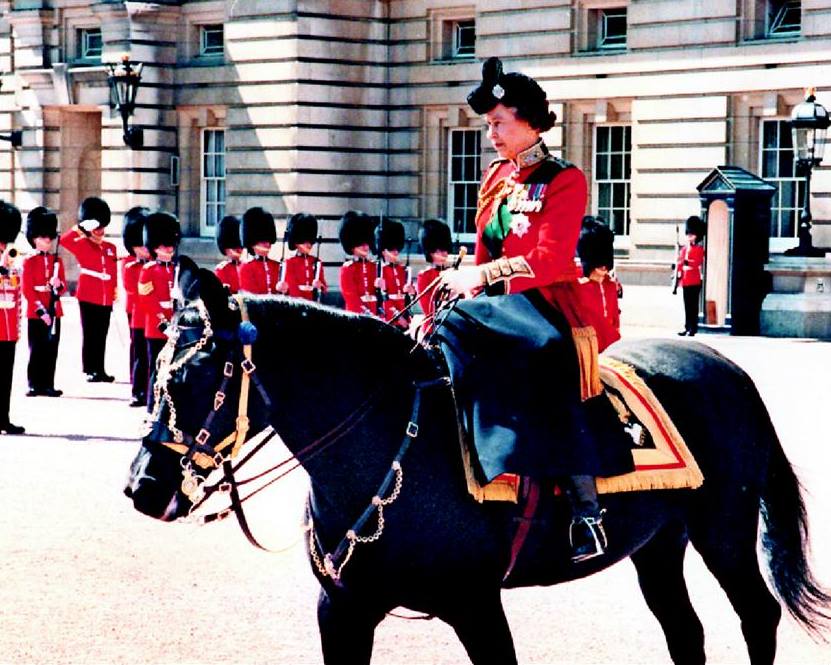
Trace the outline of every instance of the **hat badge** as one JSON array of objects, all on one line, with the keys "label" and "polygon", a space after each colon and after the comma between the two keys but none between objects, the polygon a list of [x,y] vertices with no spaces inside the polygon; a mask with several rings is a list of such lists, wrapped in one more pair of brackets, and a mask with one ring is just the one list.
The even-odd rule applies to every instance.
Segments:
[{"label": "hat badge", "polygon": [[502,99],[504,97],[505,91],[503,87],[497,83],[497,84],[493,86],[492,90],[492,94],[494,98],[498,99]]}]

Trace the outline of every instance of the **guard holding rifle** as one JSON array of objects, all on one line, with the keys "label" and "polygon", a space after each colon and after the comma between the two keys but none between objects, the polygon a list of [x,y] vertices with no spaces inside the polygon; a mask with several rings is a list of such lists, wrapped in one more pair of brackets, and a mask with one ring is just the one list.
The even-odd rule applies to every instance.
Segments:
[{"label": "guard holding rifle", "polygon": [[28,366],[28,396],[60,397],[62,391],[54,388],[54,377],[60,336],[62,311],[60,296],[66,291],[66,281],[63,263],[57,253],[57,245],[52,252],[52,243],[57,236],[58,220],[56,214],[41,206],[33,209],[27,216],[26,235],[27,239],[36,252],[23,262],[23,291],[27,301],[28,335],[30,355]]},{"label": "guard holding rifle", "polygon": [[339,230],[339,239],[344,250],[349,257],[340,269],[340,285],[347,311],[374,315],[383,310],[383,303],[373,289],[376,283],[376,264],[370,257],[373,241],[373,219],[365,213],[352,210],[346,212],[342,217]]},{"label": "guard holding rifle", "polygon": [[216,236],[217,246],[220,252],[225,258],[214,268],[214,272],[230,295],[238,293],[240,286],[239,272],[240,268],[240,262],[243,250],[240,235],[240,221],[236,216],[228,215],[221,219],[216,228]]},{"label": "guard holding rifle", "polygon": [[436,281],[441,271],[447,268],[448,256],[452,246],[451,232],[447,224],[438,219],[426,219],[420,232],[420,240],[428,266],[419,273],[417,279],[417,290],[420,295],[419,304],[428,322],[432,319],[435,309],[433,298],[438,285]]},{"label": "guard holding rifle", "polygon": [[19,318],[21,302],[21,276],[16,264],[18,253],[13,244],[20,230],[22,221],[19,210],[10,204],[0,200],[0,433],[16,435],[25,433],[24,428],[10,422],[9,416],[10,402],[16,344],[19,337]]},{"label": "guard holding rifle", "polygon": [[[405,308],[407,295],[415,295],[415,287],[409,282],[405,268],[399,263],[401,251],[405,243],[405,233],[403,224],[395,220],[385,219],[375,228],[375,241],[381,262],[381,273],[380,282],[376,285],[385,295],[384,319],[389,322]],[[406,330],[409,326],[410,316],[402,316],[396,320],[396,324]]]},{"label": "guard holding rifle", "polygon": [[687,239],[687,244],[679,250],[675,268],[675,292],[679,283],[682,288],[685,314],[685,323],[684,330],[679,332],[678,336],[694,336],[698,329],[699,302],[702,285],[702,269],[704,261],[704,247],[700,244],[703,239],[705,230],[705,223],[697,216],[691,216],[687,219],[685,231]]},{"label": "guard holding rifle", "polygon": [[144,335],[144,317],[138,298],[138,285],[141,269],[150,259],[150,253],[144,245],[144,222],[150,211],[147,207],[136,206],[125,212],[122,233],[123,244],[129,255],[121,259],[121,277],[126,297],[125,306],[130,334],[129,364],[132,393],[131,407],[143,407],[146,403],[146,392],[148,377],[146,342]]},{"label": "guard holding rifle", "polygon": [[286,233],[286,238],[290,252],[294,251],[295,255],[285,260],[283,272],[285,277],[278,285],[278,291],[289,296],[303,298],[309,300],[316,300],[315,295],[325,293],[328,289],[319,257],[312,256],[312,249],[314,244],[318,239],[318,219],[313,215],[301,212],[293,215],[289,218]]},{"label": "guard holding rifle", "polygon": [[242,265],[240,269],[240,290],[251,294],[278,294],[277,285],[280,280],[280,263],[270,258],[269,253],[272,246],[276,241],[276,230],[273,216],[267,211],[260,207],[254,207],[244,213],[241,226],[241,236],[242,242],[252,257],[249,261]]},{"label": "guard holding rifle", "polygon": [[112,382],[115,378],[105,372],[105,360],[106,344],[113,304],[117,294],[117,258],[115,244],[104,240],[105,231],[110,222],[111,215],[108,203],[97,197],[89,197],[82,202],[78,214],[79,223],[61,235],[61,244],[76,257],[80,268],[80,272],[76,294],[79,304],[82,333],[82,366],[89,382]]}]

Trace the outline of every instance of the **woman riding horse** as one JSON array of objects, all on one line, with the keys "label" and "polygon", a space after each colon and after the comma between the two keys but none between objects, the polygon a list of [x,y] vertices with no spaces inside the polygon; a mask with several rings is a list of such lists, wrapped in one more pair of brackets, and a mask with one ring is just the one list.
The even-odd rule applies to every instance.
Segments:
[{"label": "woman riding horse", "polygon": [[[505,471],[540,478],[565,489],[574,517],[569,532],[575,562],[603,555],[607,542],[594,477],[631,471],[629,444],[601,391],[597,370],[597,339],[580,299],[579,273],[573,260],[587,201],[586,181],[580,169],[550,154],[540,135],[553,127],[557,116],[549,110],[545,92],[534,79],[519,73],[504,73],[498,57],[484,62],[482,83],[467,96],[468,104],[487,121],[487,134],[499,156],[488,168],[481,183],[476,216],[476,264],[444,272],[442,281],[454,295],[483,291],[491,297],[460,301],[439,332],[460,398],[468,431],[472,434],[486,482]],[[506,386],[493,379],[494,368],[505,364],[505,354],[513,355],[507,366],[526,369]],[[566,369],[569,379],[555,381],[552,372]]]}]

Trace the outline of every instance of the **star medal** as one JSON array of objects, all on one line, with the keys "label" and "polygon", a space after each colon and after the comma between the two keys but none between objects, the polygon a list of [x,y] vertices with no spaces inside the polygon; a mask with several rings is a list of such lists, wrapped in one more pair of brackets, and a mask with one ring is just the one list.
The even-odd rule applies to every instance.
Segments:
[{"label": "star medal", "polygon": [[530,227],[530,219],[523,213],[518,214],[513,214],[510,226],[511,231],[518,237],[521,237],[525,235]]}]

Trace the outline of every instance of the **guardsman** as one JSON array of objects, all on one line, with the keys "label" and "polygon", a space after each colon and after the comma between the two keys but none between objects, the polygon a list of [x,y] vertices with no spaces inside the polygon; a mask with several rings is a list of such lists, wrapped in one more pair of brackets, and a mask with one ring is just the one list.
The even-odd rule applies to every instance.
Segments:
[{"label": "guardsman", "polygon": [[341,220],[339,230],[339,239],[346,254],[350,256],[344,263],[340,270],[340,285],[345,304],[345,309],[351,312],[377,315],[378,299],[374,289],[377,275],[375,262],[370,258],[373,241],[374,220],[368,215],[359,211],[346,211]]},{"label": "guardsman", "polygon": [[143,313],[145,322],[144,329],[147,353],[147,363],[150,375],[146,391],[148,403],[152,402],[152,377],[156,364],[156,360],[167,339],[165,332],[173,313],[172,295],[175,277],[176,253],[180,238],[180,226],[176,217],[170,213],[159,211],[146,216],[144,228],[144,242],[153,260],[145,264],[140,273],[138,289],[140,307]]},{"label": "guardsman", "polygon": [[80,268],[80,272],[76,294],[79,304],[82,333],[82,366],[89,382],[112,382],[115,378],[105,372],[106,344],[113,304],[117,294],[117,258],[115,244],[104,240],[105,231],[110,222],[111,215],[108,203],[97,197],[88,197],[81,203],[78,214],[78,223],[61,236],[61,245],[75,256]]},{"label": "guardsman", "polygon": [[679,332],[678,336],[694,336],[698,329],[699,302],[702,285],[702,271],[705,253],[702,243],[705,232],[705,223],[696,215],[689,217],[686,222],[685,229],[687,244],[680,249],[676,265],[678,281],[682,288],[685,316],[685,325],[684,330]]},{"label": "guardsman", "polygon": [[[427,322],[431,320],[435,310],[433,299],[437,285],[436,280],[440,273],[447,267],[448,257],[452,244],[451,233],[447,224],[438,219],[426,219],[420,231],[419,238],[428,265],[417,275],[417,290],[420,295],[419,303]],[[428,289],[432,283],[433,287]]]},{"label": "guardsman", "polygon": [[124,246],[129,255],[121,259],[121,278],[126,297],[125,305],[130,333],[129,363],[132,397],[130,407],[142,407],[146,405],[146,391],[148,379],[147,353],[144,332],[144,317],[139,305],[138,286],[141,269],[150,259],[150,253],[144,245],[144,222],[150,211],[147,207],[136,206],[127,211],[124,216],[122,235]]},{"label": "guardsman", "polygon": [[[407,278],[407,271],[400,263],[400,253],[405,243],[405,232],[403,224],[396,220],[384,218],[375,229],[375,240],[377,249],[383,261],[380,282],[378,286],[385,295],[384,317],[386,321],[390,321],[405,309],[406,295],[415,295],[415,288]],[[409,313],[398,318],[395,325],[407,330],[411,317]]]},{"label": "guardsman", "polygon": [[21,275],[16,262],[18,253],[13,244],[19,233],[22,222],[19,210],[10,204],[0,200],[0,433],[16,435],[26,432],[23,427],[11,423],[9,415],[16,343],[19,337],[19,321],[21,305]]},{"label": "guardsman", "polygon": [[58,220],[56,214],[43,207],[36,207],[27,215],[26,238],[37,253],[28,256],[23,265],[23,291],[27,301],[28,335],[30,354],[27,373],[29,388],[27,396],[59,397],[63,392],[54,388],[54,379],[61,328],[60,323],[62,312],[60,297],[66,290],[66,281],[63,262],[52,249],[52,243],[57,236]]},{"label": "guardsman", "polygon": [[280,263],[270,258],[269,253],[272,246],[276,241],[276,229],[273,216],[261,207],[252,207],[244,213],[241,226],[241,237],[243,245],[251,255],[251,259],[240,267],[240,291],[255,294],[278,294],[277,286],[280,279]]},{"label": "guardsman", "polygon": [[620,338],[620,310],[618,300],[619,284],[610,273],[614,266],[614,232],[598,218],[584,217],[577,247],[578,256],[582,267],[583,276],[580,280],[581,301],[596,332],[599,353]]},{"label": "guardsman", "polygon": [[243,250],[240,235],[240,221],[236,216],[229,215],[222,218],[216,228],[216,240],[219,251],[225,258],[214,268],[214,272],[231,296],[240,290],[240,263]]},{"label": "guardsman", "polygon": [[286,238],[289,250],[294,251],[294,255],[285,260],[284,269],[284,280],[278,284],[278,291],[292,297],[298,297],[313,301],[315,292],[325,293],[328,289],[323,272],[323,267],[320,259],[312,255],[312,250],[318,236],[318,220],[314,215],[300,212],[293,215],[289,218],[286,231]]}]

